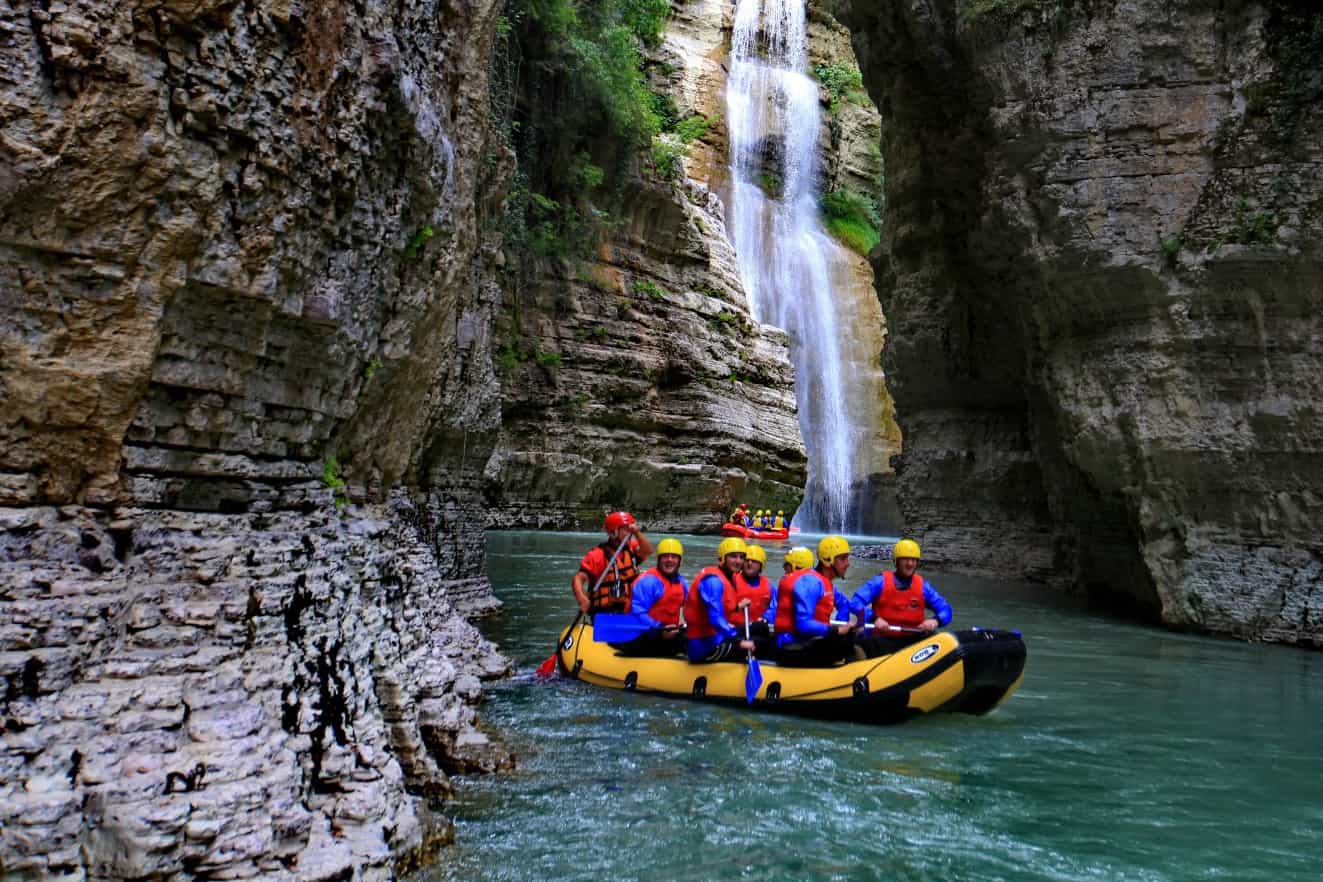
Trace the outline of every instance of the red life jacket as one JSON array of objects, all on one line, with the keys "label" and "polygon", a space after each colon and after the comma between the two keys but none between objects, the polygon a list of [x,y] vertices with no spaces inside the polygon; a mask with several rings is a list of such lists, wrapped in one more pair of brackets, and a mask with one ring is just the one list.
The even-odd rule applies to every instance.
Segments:
[{"label": "red life jacket", "polygon": [[695,575],[691,583],[691,589],[684,603],[687,638],[692,639],[715,636],[717,631],[710,621],[707,609],[701,595],[700,583],[707,575],[717,575],[723,584],[723,610],[729,613],[735,603],[735,589],[725,572],[719,566],[713,565],[705,568]]},{"label": "red life jacket", "polygon": [[814,609],[814,619],[825,624],[829,623],[835,607],[834,592],[831,581],[816,571],[806,569],[793,571],[782,578],[778,584],[777,609],[775,620],[775,628],[778,633],[794,633],[795,618],[794,614],[793,585],[803,574],[810,573],[824,585],[823,595]]},{"label": "red life jacket", "polygon": [[890,624],[906,627],[917,627],[925,620],[924,583],[921,577],[916,573],[912,578],[908,588],[904,588],[897,582],[893,571],[883,572],[883,588],[876,598],[872,607],[875,618],[881,618]]},{"label": "red life jacket", "polygon": [[654,604],[648,612],[651,617],[659,621],[664,625],[678,625],[680,621],[680,611],[685,599],[685,587],[678,577],[678,571],[674,580],[667,577],[657,567],[653,567],[645,575],[652,575],[659,579],[664,587],[663,594]]},{"label": "red life jacket", "polygon": [[[602,611],[616,613],[629,613],[632,587],[639,574],[633,552],[632,539],[619,554],[601,579],[596,591],[589,594],[591,612]],[[598,546],[604,556],[603,561],[609,561],[616,550],[617,544],[607,540]],[[589,574],[595,584],[599,574]],[[588,586],[591,592],[592,583]]]},{"label": "red life jacket", "polygon": [[752,623],[761,619],[771,604],[772,595],[770,582],[766,576],[760,574],[758,583],[750,585],[742,574],[738,573],[735,579],[735,594],[736,608],[726,613],[732,624],[741,629],[745,622],[745,611],[738,609],[738,604],[746,599],[750,601],[748,609],[748,621]]}]

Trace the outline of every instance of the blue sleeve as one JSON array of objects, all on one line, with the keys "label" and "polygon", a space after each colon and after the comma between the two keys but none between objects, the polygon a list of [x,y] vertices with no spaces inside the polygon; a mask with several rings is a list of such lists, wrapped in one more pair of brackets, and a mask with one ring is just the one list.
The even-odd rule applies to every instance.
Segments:
[{"label": "blue sleeve", "polygon": [[660,580],[654,575],[649,574],[639,579],[632,588],[630,606],[631,616],[641,624],[651,629],[662,629],[663,624],[648,614],[650,610],[662,596],[664,587]]},{"label": "blue sleeve", "polygon": [[698,585],[700,596],[708,612],[709,621],[713,627],[724,640],[736,636],[736,630],[725,617],[724,610],[724,587],[721,581],[717,576],[710,575],[703,578]]},{"label": "blue sleeve", "polygon": [[823,636],[829,632],[828,626],[814,619],[814,611],[822,594],[822,587],[818,579],[812,578],[806,573],[793,583],[794,625],[796,634],[810,636]]},{"label": "blue sleeve", "polygon": [[884,586],[884,578],[879,574],[863,584],[852,597],[851,604],[853,611],[860,616],[860,621],[871,621],[871,616],[867,615],[868,611],[872,608]]},{"label": "blue sleeve", "polygon": [[844,622],[848,622],[854,610],[853,601],[842,591],[833,591],[836,619]]},{"label": "blue sleeve", "polygon": [[950,623],[953,617],[952,609],[946,600],[925,580],[924,587],[924,601],[926,606],[934,610],[936,618],[940,626],[944,627]]},{"label": "blue sleeve", "polygon": [[776,586],[772,585],[770,593],[770,602],[768,608],[761,619],[771,625],[775,623],[777,596],[778,592]]}]

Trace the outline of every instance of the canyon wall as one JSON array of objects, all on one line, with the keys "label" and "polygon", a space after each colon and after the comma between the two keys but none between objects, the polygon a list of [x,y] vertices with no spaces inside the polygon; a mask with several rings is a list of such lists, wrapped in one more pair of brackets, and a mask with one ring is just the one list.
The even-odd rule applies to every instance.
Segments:
[{"label": "canyon wall", "polygon": [[[490,526],[597,527],[604,511],[626,506],[656,530],[714,530],[736,504],[793,511],[801,499],[806,468],[786,332],[754,321],[729,236],[729,142],[725,118],[725,87],[734,7],[713,0],[675,4],[661,43],[648,54],[650,87],[673,100],[678,119],[707,121],[687,146],[674,181],[645,166],[634,170],[625,183],[616,222],[592,257],[572,262],[536,260],[522,283],[509,286],[499,332],[502,357],[502,423],[500,439],[486,471]],[[841,246],[845,270],[834,280],[841,297],[840,315],[852,318],[851,331],[842,341],[852,373],[865,379],[848,399],[858,431],[855,478],[868,492],[870,522],[896,522],[890,460],[901,440],[878,361],[886,327],[873,292],[871,266]],[[880,196],[882,174],[877,111],[862,92],[833,103],[824,87],[820,161],[822,193],[838,189]],[[848,33],[823,8],[810,8],[809,62],[858,72]]]},{"label": "canyon wall", "polygon": [[428,801],[449,791],[448,772],[509,762],[475,726],[480,678],[503,675],[509,666],[465,619],[497,605],[483,571],[482,469],[495,442],[501,406],[489,338],[500,295],[490,267],[497,252],[481,220],[499,206],[512,157],[488,136],[487,60],[498,9],[488,0],[455,3],[85,2],[8,6],[0,14],[0,676],[0,876],[24,878],[384,878],[449,834]]},{"label": "canyon wall", "polygon": [[1061,577],[1125,610],[1175,626],[1248,638],[1316,645],[1323,643],[1323,564],[1320,557],[1320,335],[1323,117],[1319,103],[1323,22],[1303,4],[998,0],[869,3],[841,0],[837,13],[852,31],[869,90],[881,110],[887,179],[884,242],[875,254],[878,291],[891,332],[883,358],[907,443],[897,465],[904,522],[932,560],[969,570],[1016,577]]},{"label": "canyon wall", "polygon": [[[649,52],[650,88],[673,98],[678,119],[700,114],[710,122],[685,151],[684,169],[636,161],[619,176],[617,193],[603,197],[614,218],[592,254],[573,260],[520,255],[524,272],[508,286],[504,311],[497,327],[502,349],[502,423],[498,445],[487,468],[490,525],[599,529],[605,512],[626,507],[653,531],[714,531],[738,503],[792,510],[798,506],[805,480],[806,456],[797,421],[793,374],[785,332],[753,321],[725,224],[726,207],[700,169],[722,170],[725,162],[720,104],[723,9],[715,2],[676,5],[661,44]],[[555,90],[545,97],[530,80],[531,94],[518,96],[529,116],[558,113]]]}]

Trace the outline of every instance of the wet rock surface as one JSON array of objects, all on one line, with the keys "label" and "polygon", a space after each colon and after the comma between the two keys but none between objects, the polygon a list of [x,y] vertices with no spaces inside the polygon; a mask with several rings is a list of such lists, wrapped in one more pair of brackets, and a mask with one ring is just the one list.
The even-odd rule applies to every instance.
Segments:
[{"label": "wet rock surface", "polygon": [[486,585],[443,577],[432,548],[407,522],[417,514],[402,494],[391,503],[338,516],[329,502],[320,516],[283,513],[234,516],[121,508],[110,513],[78,507],[4,510],[0,525],[0,774],[0,848],[6,871],[28,877],[181,878],[193,877],[327,879],[347,870],[357,878],[385,878],[393,865],[444,834],[449,823],[430,809],[425,798],[449,794],[449,773],[509,767],[513,759],[476,726],[482,680],[509,674],[510,665],[465,618],[491,606]]},{"label": "wet rock surface", "polygon": [[949,562],[969,570],[1062,580],[1167,624],[1250,638],[1318,645],[1323,641],[1323,547],[1319,543],[1319,398],[1323,353],[1319,346],[1321,138],[1319,104],[1307,98],[1318,76],[1317,53],[1307,48],[1316,14],[1290,4],[1208,6],[1196,3],[1066,4],[847,3],[837,9],[853,35],[869,90],[883,112],[883,151],[888,173],[884,243],[874,262],[891,333],[883,360],[906,439],[897,474],[906,530]]},{"label": "wet rock surface", "polygon": [[466,619],[496,606],[483,566],[481,474],[501,415],[489,339],[499,298],[481,218],[500,202],[511,158],[488,138],[487,60],[498,9],[493,2],[256,3],[47,3],[0,9],[0,750],[0,874],[26,878],[387,878],[395,865],[433,859],[450,826],[434,808],[453,772],[497,768],[510,760],[476,725],[481,681],[509,669]]}]

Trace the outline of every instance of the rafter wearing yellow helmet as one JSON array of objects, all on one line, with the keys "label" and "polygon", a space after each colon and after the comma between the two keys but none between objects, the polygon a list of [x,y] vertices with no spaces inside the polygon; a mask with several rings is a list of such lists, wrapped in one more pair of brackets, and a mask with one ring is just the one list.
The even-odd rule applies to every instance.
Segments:
[{"label": "rafter wearing yellow helmet", "polygon": [[[813,569],[796,569],[786,574],[778,587],[775,620],[778,647],[777,660],[782,666],[825,666],[857,656],[851,625],[847,623],[851,613],[850,600],[832,584],[844,576],[849,567],[850,545],[841,535],[826,536],[818,543],[818,566]],[[805,548],[792,550],[787,556],[787,563],[802,562],[806,556],[811,564],[812,554]]]},{"label": "rafter wearing yellow helmet", "polygon": [[893,548],[894,570],[883,572],[865,582],[852,597],[852,607],[860,616],[872,622],[876,629],[874,635],[858,642],[871,657],[893,652],[925,634],[950,623],[952,616],[951,607],[932,585],[916,573],[921,554],[919,544],[911,539],[901,539]]},{"label": "rafter wearing yellow helmet", "polygon": [[715,662],[737,657],[753,649],[753,643],[743,639],[742,631],[738,631],[728,618],[727,611],[737,608],[737,580],[742,574],[748,549],[746,543],[738,537],[729,537],[722,540],[717,547],[717,565],[705,567],[695,576],[684,605],[684,614],[687,627],[687,656],[691,662]]},{"label": "rafter wearing yellow helmet", "polygon": [[765,548],[753,543],[748,543],[743,572],[735,578],[737,608],[730,618],[732,625],[738,630],[743,630],[747,624],[749,637],[755,643],[755,652],[761,655],[772,651],[771,618],[774,613],[772,584],[763,572],[767,559]]},{"label": "rafter wearing yellow helmet", "polygon": [[684,633],[680,623],[680,614],[687,589],[686,584],[679,571],[684,552],[683,546],[677,539],[668,537],[657,543],[657,565],[641,576],[634,585],[629,613],[632,617],[648,627],[631,640],[611,644],[621,655],[632,656],[661,657],[678,655],[684,648]]}]

